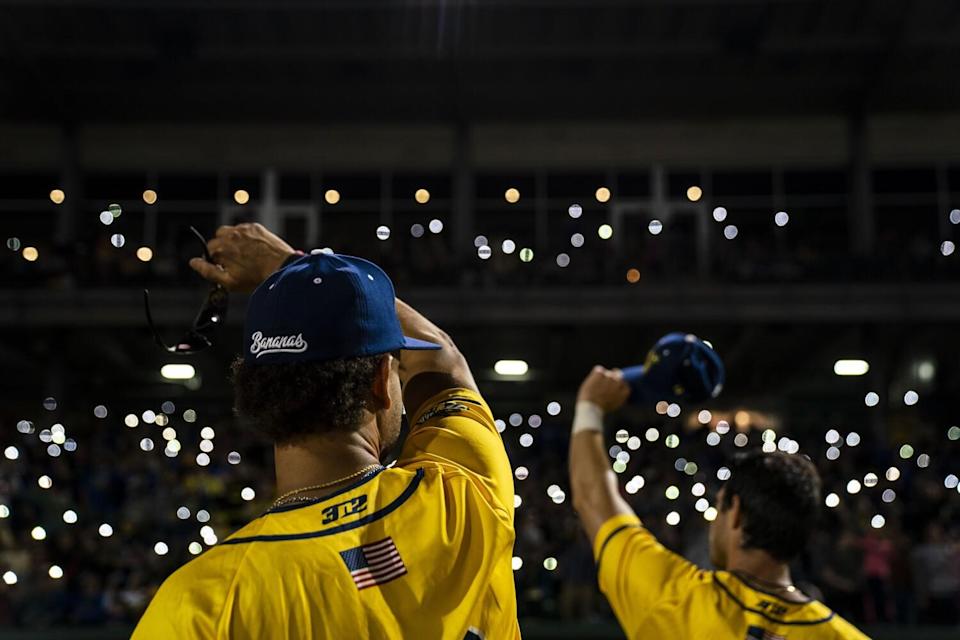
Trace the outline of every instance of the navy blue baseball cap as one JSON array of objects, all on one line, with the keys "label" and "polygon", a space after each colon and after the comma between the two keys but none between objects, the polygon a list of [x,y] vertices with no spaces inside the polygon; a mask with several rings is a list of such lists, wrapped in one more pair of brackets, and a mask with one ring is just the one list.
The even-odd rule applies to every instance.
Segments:
[{"label": "navy blue baseball cap", "polygon": [[244,360],[253,364],[269,364],[320,361],[376,355],[403,349],[441,349],[440,345],[403,336],[396,312],[394,286],[381,267],[363,259],[339,254],[317,253],[300,257],[270,276],[252,293],[246,315],[244,337]]},{"label": "navy blue baseball cap", "polygon": [[725,369],[722,361],[714,349],[695,335],[675,332],[662,337],[648,353],[644,366],[627,367],[622,370],[624,379],[631,387],[630,402],[636,404],[649,404],[661,401],[698,402],[719,396],[725,380]]}]

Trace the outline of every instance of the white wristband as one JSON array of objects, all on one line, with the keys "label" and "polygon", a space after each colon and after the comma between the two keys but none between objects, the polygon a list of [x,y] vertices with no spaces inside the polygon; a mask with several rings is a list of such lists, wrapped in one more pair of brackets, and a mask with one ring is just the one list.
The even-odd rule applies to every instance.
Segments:
[{"label": "white wristband", "polygon": [[591,431],[602,432],[603,428],[604,412],[600,406],[590,401],[583,400],[576,403],[572,429],[572,436],[583,431]]}]

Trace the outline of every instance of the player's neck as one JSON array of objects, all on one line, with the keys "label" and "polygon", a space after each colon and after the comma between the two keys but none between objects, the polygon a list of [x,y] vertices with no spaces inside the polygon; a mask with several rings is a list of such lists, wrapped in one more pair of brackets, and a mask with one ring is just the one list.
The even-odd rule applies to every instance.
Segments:
[{"label": "player's neck", "polygon": [[[276,492],[280,495],[296,489],[331,482],[350,475],[370,465],[379,463],[379,451],[378,438],[368,433],[369,429],[361,429],[351,432],[338,431],[334,433],[300,439],[294,445],[275,446]],[[306,495],[322,495],[336,487],[310,492]]]},{"label": "player's neck", "polygon": [[789,565],[778,561],[765,551],[757,549],[738,550],[729,563],[727,569],[732,573],[738,573],[745,577],[754,579],[760,586],[769,585],[785,586],[792,584],[792,580]]}]

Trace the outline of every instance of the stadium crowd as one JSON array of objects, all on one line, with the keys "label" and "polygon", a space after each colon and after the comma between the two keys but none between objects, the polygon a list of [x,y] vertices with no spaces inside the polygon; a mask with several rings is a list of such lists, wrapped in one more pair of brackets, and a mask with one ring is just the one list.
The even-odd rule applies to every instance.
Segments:
[{"label": "stadium crowd", "polygon": [[[533,244],[533,229],[514,235],[480,233],[464,257],[455,255],[449,228],[435,234],[427,230],[413,238],[406,228],[394,228],[386,241],[377,240],[375,219],[368,227],[351,227],[350,233],[324,233],[323,242],[339,252],[370,258],[385,268],[399,287],[410,287],[429,281],[434,286],[467,286],[488,290],[503,286],[574,286],[607,283],[670,282],[781,283],[870,282],[941,281],[959,276],[957,262],[949,258],[955,248],[944,249],[938,231],[917,227],[888,226],[879,228],[876,249],[869,257],[851,256],[842,229],[826,243],[817,233],[803,230],[817,221],[805,221],[796,213],[785,236],[765,216],[762,227],[745,225],[733,240],[724,239],[724,225],[717,222],[711,232],[709,259],[701,265],[695,231],[685,228],[670,230],[666,224],[656,237],[645,229],[631,232],[629,224],[611,231],[624,237],[604,240],[597,236],[597,227],[608,219],[597,215],[579,220],[559,216],[550,225],[549,249],[535,249],[525,263],[520,251]],[[6,288],[35,288],[70,289],[135,286],[188,286],[197,284],[197,277],[185,264],[200,251],[195,238],[186,224],[164,230],[157,242],[150,247],[148,262],[134,255],[140,244],[130,229],[121,249],[111,243],[113,228],[91,226],[76,243],[39,245],[39,259],[30,263],[14,251],[3,252],[0,262],[4,267],[0,283]],[[193,221],[204,233],[212,234],[216,224],[209,216]],[[478,256],[480,242],[491,248],[487,258]],[[504,252],[504,241],[514,244],[509,253]],[[24,237],[17,246],[26,246],[32,239]]]},{"label": "stadium crowd", "polygon": [[[271,452],[248,426],[238,425],[222,408],[199,412],[197,422],[185,422],[180,408],[168,418],[183,446],[176,456],[164,455],[160,425],[141,422],[135,429],[124,425],[119,408],[102,419],[69,411],[36,418],[28,433],[18,433],[18,458],[0,461],[0,567],[16,576],[16,584],[0,585],[0,626],[129,625],[137,620],[160,582],[195,551],[223,538],[266,509],[272,496]],[[838,460],[827,460],[823,434],[812,430],[793,434],[804,453],[816,460],[824,479],[824,494],[837,493],[837,506],[824,508],[824,522],[811,548],[795,568],[798,584],[856,623],[957,624],[960,605],[960,498],[950,475],[960,442],[931,425],[918,436],[908,459],[890,445],[867,437],[855,446],[842,446]],[[562,413],[524,424],[502,423],[503,437],[516,472],[516,576],[522,617],[608,621],[612,615],[596,586],[593,558],[565,494],[568,415]],[[699,492],[712,503],[725,459],[739,450],[734,427],[712,447],[705,437],[712,429],[684,427],[664,416],[636,421],[628,415],[628,435],[638,438],[619,448],[632,454],[622,480],[641,476],[625,494],[636,511],[667,546],[708,568],[706,521],[696,498]],[[76,450],[51,457],[37,435],[55,418],[78,443]],[[203,426],[215,431],[209,465],[199,466],[197,459]],[[17,415],[3,415],[4,433],[21,424]],[[750,447],[761,446],[761,430],[748,428]],[[520,432],[533,434],[533,446],[519,446]],[[680,436],[676,448],[666,445],[668,432]],[[679,513],[678,525],[666,524],[667,512]],[[627,440],[608,431],[609,445]],[[51,477],[53,486],[42,488],[40,474]],[[884,525],[875,529],[875,514],[884,514]],[[698,465],[694,474],[685,467],[678,459]],[[77,513],[76,523],[67,522],[68,509]],[[144,437],[154,441],[151,451],[144,450]],[[848,492],[851,480],[858,481],[857,493]],[[865,477],[872,471],[879,477],[875,483]]]}]

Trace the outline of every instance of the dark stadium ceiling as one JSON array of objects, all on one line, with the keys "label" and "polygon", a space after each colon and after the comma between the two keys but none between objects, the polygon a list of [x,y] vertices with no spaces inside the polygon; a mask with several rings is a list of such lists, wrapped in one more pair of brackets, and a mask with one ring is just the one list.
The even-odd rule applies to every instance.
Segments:
[{"label": "dark stadium ceiling", "polygon": [[424,0],[399,2],[278,0],[124,1],[0,0],[0,119],[73,121],[268,120],[527,120],[549,118],[624,118],[683,115],[714,117],[735,114],[847,113],[859,111],[944,110],[960,107],[960,1],[777,0],[501,1]]}]

